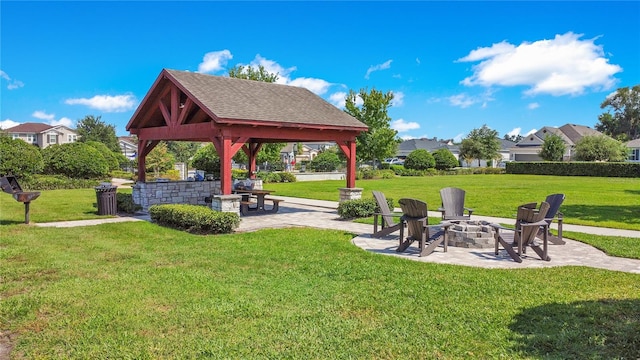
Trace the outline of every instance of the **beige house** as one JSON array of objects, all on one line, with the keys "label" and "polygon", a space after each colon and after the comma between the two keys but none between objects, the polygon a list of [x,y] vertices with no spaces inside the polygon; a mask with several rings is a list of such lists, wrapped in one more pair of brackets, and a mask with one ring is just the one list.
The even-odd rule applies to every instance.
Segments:
[{"label": "beige house", "polygon": [[526,136],[519,142],[509,149],[509,157],[511,161],[540,161],[544,160],[538,154],[541,150],[545,138],[552,134],[558,135],[566,144],[565,152],[563,156],[563,161],[569,161],[573,158],[573,153],[576,143],[585,136],[600,135],[604,134],[587,126],[571,124],[566,124],[558,128],[554,127],[544,127],[535,133]]},{"label": "beige house", "polygon": [[43,149],[51,145],[57,144],[72,143],[77,141],[78,137],[77,133],[73,130],[62,125],[54,125],[56,126],[40,123],[24,123],[14,127],[6,129],[6,133],[14,139],[20,139],[30,144],[36,145]]}]

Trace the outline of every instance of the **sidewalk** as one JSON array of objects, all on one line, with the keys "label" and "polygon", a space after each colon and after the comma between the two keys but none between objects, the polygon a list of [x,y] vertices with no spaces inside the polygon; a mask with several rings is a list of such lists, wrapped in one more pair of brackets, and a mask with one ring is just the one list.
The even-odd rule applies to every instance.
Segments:
[{"label": "sidewalk", "polygon": [[[343,231],[358,234],[351,242],[365,251],[408,259],[416,261],[469,266],[484,268],[518,269],[527,268],[542,268],[564,266],[585,266],[640,274],[640,260],[612,257],[593,247],[580,242],[566,239],[566,245],[550,245],[549,252],[552,261],[542,261],[532,252],[520,263],[516,263],[503,250],[496,256],[493,248],[487,249],[461,248],[449,246],[446,254],[441,246],[428,256],[420,257],[415,242],[406,252],[398,253],[394,250],[398,247],[398,232],[381,239],[371,238],[372,225],[341,220],[336,212],[337,202],[286,197],[278,196],[285,201],[280,206],[280,210],[277,214],[243,216],[237,232],[248,232],[268,228],[310,227]],[[128,221],[150,221],[148,214],[138,216],[38,224],[34,226],[55,227],[85,226]],[[640,238],[640,231],[629,231],[589,227],[572,226],[570,231],[583,232],[598,231],[605,235],[636,237]],[[507,219],[477,216],[477,220],[484,220],[493,222],[512,223],[514,219]],[[433,213],[432,216],[440,216],[440,213]],[[563,229],[569,230],[566,224]]]}]

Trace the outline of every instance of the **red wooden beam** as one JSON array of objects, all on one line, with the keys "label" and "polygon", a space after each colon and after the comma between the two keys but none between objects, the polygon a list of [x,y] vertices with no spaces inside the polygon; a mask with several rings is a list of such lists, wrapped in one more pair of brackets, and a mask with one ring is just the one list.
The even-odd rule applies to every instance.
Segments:
[{"label": "red wooden beam", "polygon": [[354,188],[356,179],[356,141],[348,141],[346,142],[337,142],[337,144],[346,156],[347,162],[347,173],[346,180],[347,181],[346,188]]}]

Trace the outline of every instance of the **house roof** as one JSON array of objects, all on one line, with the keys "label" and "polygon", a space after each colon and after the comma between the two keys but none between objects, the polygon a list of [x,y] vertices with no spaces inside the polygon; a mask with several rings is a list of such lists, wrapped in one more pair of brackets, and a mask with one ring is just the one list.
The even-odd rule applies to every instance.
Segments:
[{"label": "house roof", "polygon": [[208,115],[208,119],[200,118],[199,122],[211,121],[220,124],[250,124],[266,126],[301,125],[312,128],[346,128],[362,131],[367,129],[366,125],[305,88],[286,85],[182,71],[164,69],[159,77],[126,127],[128,130],[144,125],[144,127],[162,126],[165,122],[155,108],[155,101],[145,101],[152,98],[160,98],[166,87],[163,82],[170,82],[174,84],[203,111]]},{"label": "house roof", "polygon": [[637,139],[630,141],[626,144],[627,147],[632,148],[640,148],[640,138],[638,139]]},{"label": "house roof", "polygon": [[593,129],[586,126],[573,124],[566,124],[558,128],[546,126],[537,131],[535,134],[531,134],[525,137],[514,146],[519,147],[541,146],[545,138],[551,134],[555,134],[562,138],[563,141],[570,146],[574,146],[583,136],[602,135],[599,131]]},{"label": "house roof", "polygon": [[5,130],[9,133],[40,133],[44,131],[48,130],[54,127],[50,125],[42,123],[23,123]]}]

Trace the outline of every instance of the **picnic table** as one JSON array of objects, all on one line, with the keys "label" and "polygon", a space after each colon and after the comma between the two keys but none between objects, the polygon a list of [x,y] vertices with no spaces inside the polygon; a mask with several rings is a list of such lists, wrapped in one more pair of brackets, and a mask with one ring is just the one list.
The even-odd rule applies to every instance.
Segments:
[{"label": "picnic table", "polygon": [[[242,195],[240,211],[242,215],[247,215],[250,213],[256,214],[261,213],[276,213],[279,208],[279,203],[283,200],[272,198],[267,198],[267,196],[274,192],[273,190],[259,189],[237,189],[233,192]],[[265,201],[273,203],[270,209],[265,206]],[[255,199],[255,202],[252,200]]]}]

